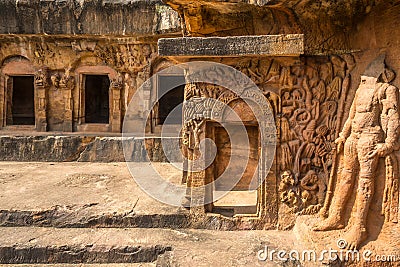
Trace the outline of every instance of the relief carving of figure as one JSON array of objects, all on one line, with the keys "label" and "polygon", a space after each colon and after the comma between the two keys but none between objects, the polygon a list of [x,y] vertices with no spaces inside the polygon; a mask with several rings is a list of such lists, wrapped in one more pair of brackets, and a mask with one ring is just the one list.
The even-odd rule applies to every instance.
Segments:
[{"label": "relief carving of figure", "polygon": [[281,180],[279,185],[279,189],[280,201],[288,205],[293,211],[297,211],[297,203],[299,202],[298,197],[298,190],[296,186],[297,182],[290,171],[284,171],[281,175]]},{"label": "relief carving of figure", "polygon": [[51,75],[50,80],[51,78],[52,85],[56,88],[58,88],[60,83],[60,77],[58,73],[54,73],[56,74]]},{"label": "relief carving of figure", "polygon": [[48,85],[48,72],[46,67],[44,67],[40,69],[35,73],[34,81],[36,86],[43,87],[47,87]]},{"label": "relief carving of figure", "polygon": [[63,88],[66,88],[70,90],[74,87],[75,83],[73,76],[71,76],[71,69],[69,68],[67,68],[59,81],[59,86]]},{"label": "relief carving of figure", "polygon": [[123,77],[121,73],[118,73],[115,78],[111,79],[110,83],[110,87],[114,89],[122,89],[123,85]]},{"label": "relief carving of figure", "polygon": [[356,92],[350,111],[349,116],[339,136],[336,140],[338,154],[344,147],[343,156],[343,169],[338,173],[336,187],[333,195],[328,217],[314,226],[314,231],[324,231],[340,229],[345,227],[344,216],[346,204],[349,201],[353,186],[357,187],[356,193],[355,208],[353,209],[352,222],[347,228],[344,238],[348,244],[347,249],[351,250],[359,247],[362,242],[368,237],[367,216],[374,191],[377,167],[379,158],[389,156],[397,147],[397,142],[400,127],[398,89],[388,83],[394,79],[394,73],[384,67],[384,57],[380,56],[373,62],[369,66],[361,78],[361,83]]}]

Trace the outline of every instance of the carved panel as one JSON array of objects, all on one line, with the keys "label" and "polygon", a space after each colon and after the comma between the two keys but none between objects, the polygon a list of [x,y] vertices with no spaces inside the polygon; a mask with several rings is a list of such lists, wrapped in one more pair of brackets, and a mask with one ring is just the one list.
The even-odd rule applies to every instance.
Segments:
[{"label": "carved panel", "polygon": [[[366,239],[370,232],[368,221],[370,210],[370,206],[376,193],[381,193],[376,189],[379,182],[378,177],[380,176],[378,171],[379,159],[384,157],[385,161],[386,178],[383,196],[382,212],[387,222],[398,222],[399,186],[398,159],[394,152],[400,149],[398,140],[400,127],[399,90],[389,83],[395,78],[394,72],[384,66],[385,55],[381,55],[370,64],[362,75],[360,84],[356,91],[348,117],[339,136],[336,140],[338,157],[342,160],[334,161],[335,165],[341,164],[341,168],[335,168],[329,184],[328,193],[321,215],[327,218],[319,222],[314,226],[314,230],[321,231],[337,230],[346,227],[345,215],[352,192],[356,193],[354,206],[352,210],[352,219],[348,220],[347,230],[343,237],[347,249],[352,250],[357,249]],[[354,186],[356,190],[352,190]],[[378,195],[378,199],[382,196]]]},{"label": "carved panel", "polygon": [[117,70],[121,72],[146,72],[148,75],[149,71],[145,69],[150,67],[150,62],[155,58],[156,54],[156,46],[152,44],[145,44],[141,45],[137,44],[130,44],[124,45],[98,45],[94,50],[95,55],[102,59],[108,65],[113,67]]},{"label": "carved panel", "polygon": [[[223,113],[223,104],[239,99],[237,95],[225,88],[242,87],[241,97],[261,103],[258,99],[266,97],[271,105],[273,113],[264,115],[270,121],[275,121],[278,128],[279,143],[277,149],[277,173],[279,181],[278,190],[278,197],[282,205],[286,206],[289,212],[295,214],[313,214],[318,212],[323,206],[334,154],[334,143],[342,123],[343,111],[345,100],[351,81],[350,73],[355,65],[353,57],[347,55],[343,58],[335,56],[325,57],[304,58],[299,60],[280,61],[276,59],[240,59],[229,63],[248,76],[261,89],[260,91],[246,90],[249,86],[246,81],[238,77],[231,77],[226,79],[229,84],[223,87],[204,83],[198,83],[199,80],[210,79],[216,75],[226,75],[217,68],[210,71],[194,73],[187,72],[187,83],[185,89],[185,100],[184,117],[192,120],[185,119],[183,135],[183,142],[190,149],[194,149],[199,145],[194,129],[205,120],[220,119]],[[267,134],[275,125],[259,125],[266,128]],[[214,104],[210,98],[221,101]],[[274,141],[272,136],[263,139]],[[261,109],[268,110],[268,106]]]}]

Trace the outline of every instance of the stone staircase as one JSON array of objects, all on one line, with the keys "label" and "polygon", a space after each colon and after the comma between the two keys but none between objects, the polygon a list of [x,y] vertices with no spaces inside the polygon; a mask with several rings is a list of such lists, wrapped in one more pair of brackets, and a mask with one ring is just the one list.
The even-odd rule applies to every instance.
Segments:
[{"label": "stone staircase", "polygon": [[158,266],[277,266],[272,262],[257,262],[257,251],[263,248],[263,244],[277,237],[291,244],[287,237],[273,232],[248,231],[234,232],[185,229],[180,230],[164,229],[112,228],[64,228],[42,227],[0,227],[0,234],[3,238],[0,242],[0,266],[13,266],[23,264],[27,266]]},{"label": "stone staircase", "polygon": [[[210,216],[200,222],[192,219],[186,209],[171,206],[161,203],[147,195],[137,186],[127,170],[126,163],[72,162],[22,162],[2,161],[0,165],[0,259],[0,266],[163,266],[257,266],[257,252],[269,238],[263,231],[219,231],[235,229],[235,225],[219,216]],[[172,181],[181,180],[181,172],[173,169],[168,163],[154,163],[156,168],[168,173],[168,179]]]},{"label": "stone staircase", "polygon": [[[231,219],[215,214],[210,214],[205,218],[191,217],[187,210],[161,203],[146,194],[137,186],[127,170],[126,163],[70,162],[6,162],[2,161],[0,168],[0,266],[35,266],[39,267],[62,266],[118,267],[159,266],[299,266],[307,267],[322,266],[315,262],[281,261],[259,261],[256,254],[267,246],[270,251],[314,249],[320,251],[332,245],[332,237],[323,233],[309,232],[307,220],[319,220],[313,217],[304,217],[305,222],[297,224],[292,232],[257,230],[239,220]],[[180,171],[174,170],[169,163],[154,163],[156,169],[164,171],[169,181],[178,181],[182,178]],[[390,237],[397,241],[389,245],[395,252],[400,246],[400,238],[393,238],[393,234],[400,231],[392,227],[382,230],[380,237],[384,239]],[[367,265],[340,265],[328,263],[323,266],[399,266],[399,262],[383,265],[377,261]],[[228,198],[219,203],[224,207],[229,207],[237,197]],[[322,239],[325,243],[323,247],[316,246]],[[371,241],[367,248],[372,249],[375,241]],[[245,228],[254,230],[231,231]]]}]

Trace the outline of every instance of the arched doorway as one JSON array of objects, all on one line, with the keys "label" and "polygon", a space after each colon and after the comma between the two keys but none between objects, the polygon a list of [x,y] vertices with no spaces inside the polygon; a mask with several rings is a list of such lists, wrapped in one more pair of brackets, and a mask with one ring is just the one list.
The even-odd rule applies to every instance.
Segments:
[{"label": "arched doorway", "polygon": [[35,82],[34,77],[35,73],[35,69],[31,63],[26,57],[19,56],[8,57],[3,63],[1,71],[0,102],[0,127],[16,127],[20,129],[27,129],[34,130],[36,122],[35,110]]}]

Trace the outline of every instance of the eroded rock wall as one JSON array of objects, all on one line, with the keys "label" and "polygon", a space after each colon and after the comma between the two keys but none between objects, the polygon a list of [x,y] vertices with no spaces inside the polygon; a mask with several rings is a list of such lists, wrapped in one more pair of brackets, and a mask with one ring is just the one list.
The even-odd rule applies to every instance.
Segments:
[{"label": "eroded rock wall", "polygon": [[0,2],[0,34],[94,34],[117,35],[145,35],[179,31],[180,26],[175,12],[171,12],[161,1],[157,0],[110,1],[96,0],[89,0],[79,1],[75,0],[61,1],[26,1],[6,0]]}]

